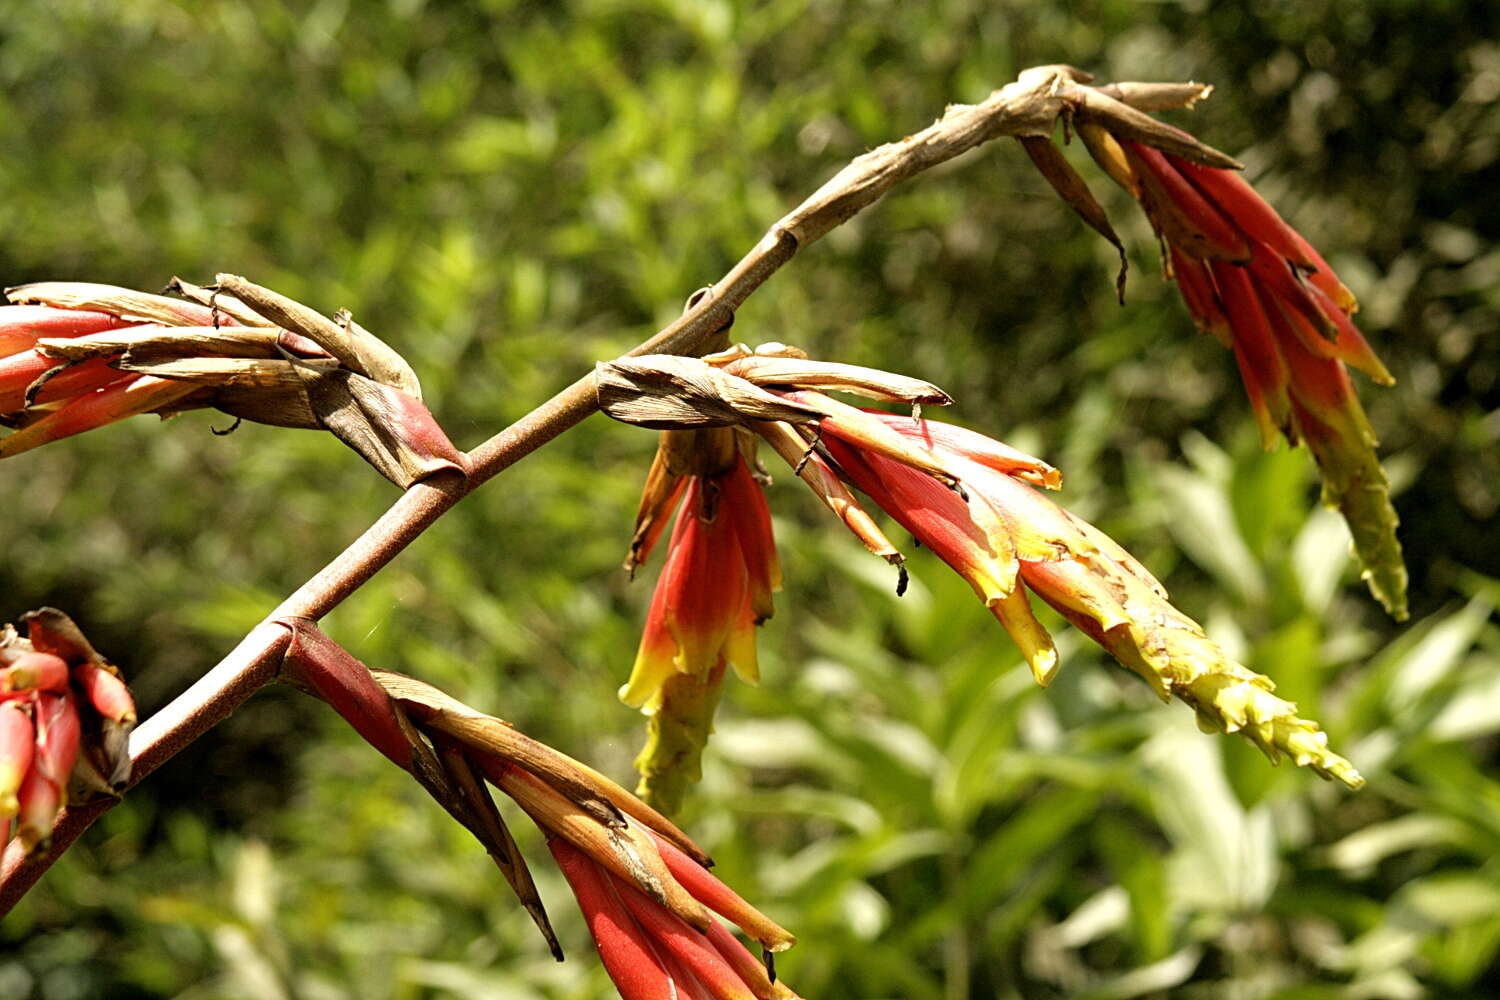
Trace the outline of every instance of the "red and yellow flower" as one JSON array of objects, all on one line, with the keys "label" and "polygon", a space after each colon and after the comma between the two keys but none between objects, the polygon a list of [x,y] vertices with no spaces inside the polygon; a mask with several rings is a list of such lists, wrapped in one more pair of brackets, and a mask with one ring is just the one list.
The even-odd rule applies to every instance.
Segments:
[{"label": "red and yellow flower", "polygon": [[1236,171],[1203,165],[1130,139],[1116,137],[1097,124],[1080,123],[1078,131],[1097,163],[1140,202],[1164,246],[1167,273],[1175,280],[1196,325],[1232,349],[1267,448],[1281,435],[1291,444],[1307,443],[1322,476],[1324,502],[1339,509],[1347,522],[1371,592],[1398,619],[1406,618],[1406,572],[1396,534],[1397,519],[1375,451],[1377,442],[1345,367],[1354,366],[1380,385],[1393,385],[1393,379],[1352,320],[1358,301],[1319,254]]},{"label": "red and yellow flower", "polygon": [[[770,956],[794,945],[794,937],[710,873],[708,856],[668,818],[593,769],[414,678],[365,667],[304,618],[281,622],[292,634],[284,657],[283,675],[326,700],[374,747],[407,771],[484,845],[560,960],[562,952],[531,874],[490,794],[490,785],[502,791],[540,827],[582,910],[603,963],[624,1000],[796,1000],[796,994],[774,978]],[[721,920],[735,925],[766,957],[758,961]]]},{"label": "red and yellow flower", "polygon": [[1051,501],[1035,488],[1059,489],[1061,475],[1049,465],[974,432],[929,420],[845,407],[807,392],[792,392],[791,399],[832,411],[805,440],[824,452],[845,477],[968,581],[1019,647],[1039,684],[1049,684],[1058,669],[1058,654],[1049,633],[1035,616],[1027,594],[1032,592],[1149,683],[1164,700],[1174,696],[1193,707],[1204,730],[1241,733],[1275,761],[1282,753],[1325,776],[1358,788],[1364,781],[1349,762],[1331,751],[1317,724],[1296,716],[1296,706],[1274,695],[1271,680],[1229,660],[1198,624],[1172,605],[1163,586],[1130,554],[1101,531]]},{"label": "red and yellow flower", "polygon": [[[1284,753],[1326,777],[1357,787],[1364,781],[1349,762],[1331,751],[1316,723],[1297,717],[1295,705],[1276,696],[1271,680],[1229,660],[1198,624],[1170,604],[1165,589],[1145,568],[1105,534],[1051,501],[1038,489],[1059,489],[1060,473],[1048,464],[970,430],[923,419],[855,408],[823,394],[831,388],[891,402],[946,404],[950,399],[935,386],[889,373],[808,360],[801,352],[775,344],[755,352],[743,347],[702,360],[645,357],[601,366],[597,382],[604,411],[626,421],[737,422],[764,438],[870,550],[901,568],[904,560],[847,487],[859,489],[965,578],[1018,645],[1039,684],[1049,683],[1059,667],[1056,645],[1032,609],[1029,594],[1036,595],[1149,682],[1163,699],[1178,698],[1194,708],[1204,729],[1241,733],[1274,760]],[[687,589],[693,573],[708,573],[704,566],[684,564],[685,579],[673,579],[672,587]]]},{"label": "red and yellow flower", "polygon": [[678,808],[687,785],[699,779],[701,754],[708,737],[726,671],[732,669],[749,684],[758,682],[755,627],[773,614],[773,595],[781,584],[768,507],[761,487],[750,470],[755,456],[746,434],[729,427],[664,432],[648,478],[626,567],[632,572],[648,557],[676,507],[677,515],[630,677],[620,691],[621,700],[649,716],[647,742],[636,762],[641,775],[639,794],[670,812]]}]

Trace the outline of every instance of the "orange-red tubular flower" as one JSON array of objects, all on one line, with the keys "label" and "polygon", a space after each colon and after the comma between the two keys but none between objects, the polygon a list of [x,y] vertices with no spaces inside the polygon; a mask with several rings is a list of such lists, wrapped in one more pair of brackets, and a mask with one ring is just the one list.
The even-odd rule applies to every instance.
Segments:
[{"label": "orange-red tubular flower", "polygon": [[551,836],[547,842],[583,912],[601,960],[624,1000],[657,1000],[674,997],[714,1000],[796,1000],[797,994],[780,982],[772,982],[765,969],[724,926],[711,919],[708,932],[701,932],[596,861],[563,837]]},{"label": "orange-red tubular flower", "polygon": [[[1059,661],[1050,636],[1034,615],[1026,593],[1033,592],[1150,683],[1163,699],[1174,695],[1194,707],[1205,730],[1240,732],[1276,760],[1282,752],[1324,776],[1357,787],[1364,781],[1350,763],[1328,749],[1326,737],[1314,723],[1297,717],[1294,705],[1274,696],[1272,681],[1229,660],[1196,623],[1172,606],[1159,582],[1111,538],[1046,498],[1032,486],[1058,487],[1057,470],[975,433],[934,422],[884,413],[822,420],[817,441],[848,479],[967,580],[1020,647],[1039,683],[1053,678]],[[921,450],[925,456],[919,466],[900,457],[901,447]],[[954,482],[940,481],[927,470],[939,464]],[[807,393],[790,393],[798,401],[811,402]]]},{"label": "orange-red tubular flower", "polygon": [[9,825],[19,808],[18,793],[31,768],[35,745],[35,728],[27,707],[17,700],[0,701],[0,845],[9,840]]},{"label": "orange-red tubular flower", "polygon": [[687,786],[700,777],[700,761],[727,668],[752,684],[758,680],[754,627],[773,614],[773,595],[781,583],[767,503],[741,449],[742,434],[726,427],[703,431],[666,431],[649,479],[627,568],[633,568],[646,558],[675,506],[679,507],[631,676],[620,691],[621,700],[649,715],[647,743],[636,762],[642,778],[637,793],[669,813],[679,807]]},{"label": "orange-red tubular flower", "polygon": [[1306,441],[1321,472],[1325,504],[1339,508],[1348,524],[1371,591],[1396,619],[1406,618],[1406,576],[1386,479],[1375,454],[1376,440],[1344,366],[1354,366],[1382,386],[1394,381],[1352,320],[1358,302],[1323,259],[1237,172],[1203,166],[1135,142],[1094,133],[1085,137],[1101,163],[1139,199],[1166,246],[1170,270],[1198,327],[1217,336],[1234,354],[1267,448],[1281,435],[1294,445]]},{"label": "orange-red tubular flower", "polygon": [[[53,441],[149,411],[168,415],[185,406],[184,400],[203,389],[192,382],[173,382],[118,368],[125,351],[91,352],[85,345],[99,336],[128,340],[171,329],[167,326],[125,316],[95,309],[62,307],[46,304],[0,305],[0,421],[18,430],[0,439],[0,458],[12,456]],[[121,301],[152,305],[151,314],[165,321],[211,329],[219,321],[233,326],[233,319],[218,316],[206,306],[99,286],[71,286],[103,293],[119,292]],[[88,356],[68,356],[58,353],[62,343],[75,344]]]}]

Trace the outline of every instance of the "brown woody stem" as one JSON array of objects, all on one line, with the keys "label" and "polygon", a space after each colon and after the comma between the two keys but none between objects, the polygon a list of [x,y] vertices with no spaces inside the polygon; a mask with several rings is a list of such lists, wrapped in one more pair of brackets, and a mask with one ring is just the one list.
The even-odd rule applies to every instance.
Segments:
[{"label": "brown woody stem", "polygon": [[[290,635],[274,618],[321,619],[394,558],[465,495],[598,410],[593,373],[584,376],[471,452],[472,473],[440,472],[412,486],[374,524],[251,631],[230,654],[131,735],[132,786],[227,716],[255,691],[276,678]],[[712,338],[728,325],[739,305],[797,252],[879,199],[897,183],[998,137],[1050,135],[1059,116],[1102,103],[1129,106],[1139,85],[1117,84],[1114,103],[1086,84],[1088,76],[1063,65],[1032,68],[979,104],[949,106],[941,119],[922,131],[859,156],[772,227],[721,281],[699,296],[678,319],[627,354],[697,354],[713,346]],[[115,803],[111,798],[64,810],[47,848],[27,857],[13,841],[0,860],[0,917],[4,916],[73,841]],[[1180,133],[1159,124],[1160,134],[1145,138],[1183,145]],[[1224,155],[1202,147],[1182,154],[1209,162]],[[1184,104],[1207,88],[1193,88],[1172,96]],[[1158,89],[1149,92],[1152,108],[1167,104]],[[1131,119],[1136,130],[1151,127]]]}]

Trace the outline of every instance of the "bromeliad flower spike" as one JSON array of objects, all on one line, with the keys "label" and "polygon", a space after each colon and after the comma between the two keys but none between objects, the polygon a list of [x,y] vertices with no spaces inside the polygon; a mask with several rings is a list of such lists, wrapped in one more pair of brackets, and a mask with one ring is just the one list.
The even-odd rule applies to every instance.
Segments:
[{"label": "bromeliad flower spike", "polygon": [[[772,596],[781,584],[769,513],[761,485],[750,469],[756,466],[756,437],[747,427],[711,426],[688,430],[664,430],[648,476],[625,568],[633,575],[659,540],[673,511],[681,504],[630,677],[619,693],[623,701],[648,715],[647,743],[635,763],[641,776],[638,793],[668,813],[678,810],[688,786],[702,776],[700,763],[728,667],[749,683],[758,683],[755,628],[773,614]],[[784,379],[792,366],[812,385],[831,378],[860,382],[870,391],[892,375],[808,361],[800,351],[776,344],[755,355],[740,347],[703,360],[658,358],[600,366],[597,375],[602,403],[611,414],[641,425],[687,426],[735,420],[747,412],[773,421],[810,419],[820,411],[781,400],[744,377],[772,368]],[[831,501],[850,516],[850,526],[879,554],[899,565],[903,558],[838,486],[841,495]],[[948,397],[926,383],[903,379],[897,397],[946,402]]]},{"label": "bromeliad flower spike", "polygon": [[[773,977],[770,956],[792,946],[794,938],[712,875],[706,854],[669,820],[598,772],[409,676],[366,668],[305,619],[281,622],[293,635],[283,666],[286,678],[327,701],[371,744],[418,779],[425,789],[484,844],[561,961],[562,954],[531,875],[486,787],[486,781],[509,796],[541,829],[584,914],[602,961],[624,1000],[796,1000],[797,995]],[[764,966],[718,919],[734,922],[766,955]]]},{"label": "bromeliad flower spike", "polygon": [[[869,413],[868,420],[823,421],[821,445],[849,479],[969,582],[1021,649],[1039,683],[1047,684],[1058,669],[1057,653],[1048,632],[1033,615],[1026,591],[1034,593],[1149,683],[1164,700],[1175,696],[1193,707],[1204,732],[1239,732],[1276,762],[1284,752],[1298,764],[1357,789],[1364,780],[1347,760],[1332,752],[1316,723],[1297,717],[1295,705],[1274,695],[1272,680],[1231,661],[1196,623],[1171,605],[1161,584],[1118,544],[1091,525],[1048,500],[1029,485],[1060,486],[1052,467],[1016,454],[997,442],[955,426],[881,413]],[[925,453],[965,487],[967,498],[904,460],[883,440],[890,431]]]},{"label": "bromeliad flower spike", "polygon": [[[1347,523],[1370,590],[1394,618],[1405,620],[1407,580],[1386,478],[1374,451],[1377,442],[1344,366],[1353,366],[1381,386],[1395,381],[1352,321],[1358,302],[1325,261],[1234,169],[1196,162],[1141,136],[1127,134],[1095,119],[1076,122],[1077,132],[1098,165],[1140,202],[1162,245],[1165,274],[1176,282],[1195,324],[1232,350],[1267,448],[1281,435],[1291,444],[1306,442],[1322,475],[1324,502],[1340,511]],[[1119,247],[1120,243],[1086,186],[1047,138],[1029,137],[1021,140],[1043,174],[1089,224]]]},{"label": "bromeliad flower spike", "polygon": [[[1170,604],[1160,583],[1110,537],[1053,503],[1035,488],[1058,489],[1062,478],[1054,467],[972,431],[920,418],[858,409],[825,396],[822,389],[836,389],[884,400],[916,404],[948,402],[940,389],[900,376],[807,360],[799,351],[772,344],[758,353],[741,348],[685,365],[680,358],[665,364],[677,375],[663,382],[639,374],[657,363],[650,357],[629,362],[633,377],[601,365],[600,378],[606,412],[626,418],[636,411],[624,386],[656,399],[648,409],[658,412],[664,395],[677,407],[715,414],[732,399],[755,398],[746,388],[726,388],[723,381],[739,379],[797,409],[796,422],[760,419],[766,409],[757,401],[746,407],[741,422],[765,438],[871,550],[889,559],[894,551],[842,483],[858,488],[969,582],[1020,648],[1039,684],[1048,684],[1060,665],[1052,638],[1033,613],[1027,592],[1038,596],[1148,682],[1165,700],[1175,696],[1193,707],[1204,730],[1241,733],[1275,761],[1282,753],[1325,776],[1358,788],[1364,781],[1348,761],[1332,752],[1317,725],[1296,715],[1296,706],[1274,695],[1271,680],[1229,660],[1196,623]],[[717,377],[682,377],[694,365],[718,369]],[[697,406],[691,385],[712,397]]]},{"label": "bromeliad flower spike", "polygon": [[647,559],[676,507],[680,506],[631,676],[620,692],[620,699],[648,714],[648,739],[636,762],[641,778],[637,793],[669,813],[677,811],[688,785],[700,779],[700,760],[728,667],[750,684],[759,681],[754,628],[774,614],[773,596],[781,581],[766,499],[750,468],[755,461],[754,438],[745,431],[728,427],[663,432],[648,478],[625,566],[631,573]]}]

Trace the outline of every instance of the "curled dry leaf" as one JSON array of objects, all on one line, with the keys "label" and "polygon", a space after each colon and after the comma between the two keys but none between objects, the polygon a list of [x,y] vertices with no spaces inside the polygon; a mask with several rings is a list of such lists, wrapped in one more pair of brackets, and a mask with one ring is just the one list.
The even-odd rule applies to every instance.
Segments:
[{"label": "curled dry leaf", "polygon": [[877,400],[918,405],[950,405],[953,399],[945,391],[926,381],[877,369],[855,365],[757,353],[727,362],[723,366],[724,372],[763,387],[798,388],[842,391]]},{"label": "curled dry leaf", "polygon": [[1123,244],[1110,222],[1103,208],[1095,198],[1083,179],[1048,137],[1021,136],[1018,140],[1037,169],[1064,201],[1091,227],[1116,248],[1120,263],[1116,284],[1118,301],[1123,305],[1128,263]]},{"label": "curled dry leaf", "polygon": [[438,754],[445,771],[467,806],[467,815],[474,822],[459,816],[485,847],[544,938],[554,958],[560,962],[564,960],[564,953],[547,915],[544,904],[528,866],[484,782],[477,774],[462,748],[452,742],[438,741]]},{"label": "curled dry leaf", "polygon": [[1193,108],[1198,101],[1208,98],[1213,92],[1213,85],[1191,82],[1122,82],[1105,85],[1094,89],[1139,111],[1150,112]]},{"label": "curled dry leaf", "polygon": [[238,323],[248,326],[274,327],[276,325],[229,293],[194,284],[174,276],[168,283],[165,290],[182,296],[232,318]]},{"label": "curled dry leaf", "polygon": [[667,355],[647,355],[596,364],[595,383],[601,410],[618,421],[659,429],[730,426],[752,419],[804,423],[818,419],[818,411],[785,400],[741,378],[734,377],[699,359]]}]

